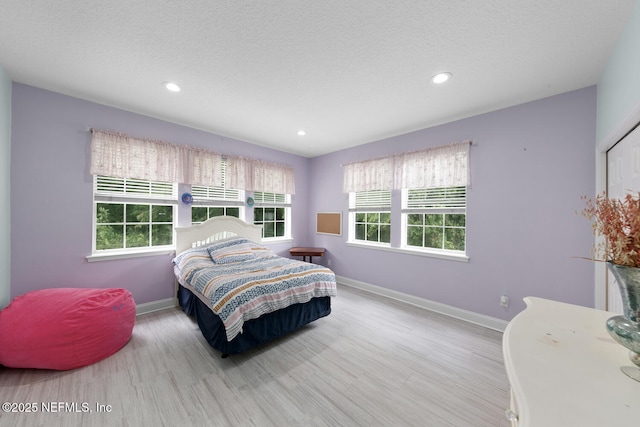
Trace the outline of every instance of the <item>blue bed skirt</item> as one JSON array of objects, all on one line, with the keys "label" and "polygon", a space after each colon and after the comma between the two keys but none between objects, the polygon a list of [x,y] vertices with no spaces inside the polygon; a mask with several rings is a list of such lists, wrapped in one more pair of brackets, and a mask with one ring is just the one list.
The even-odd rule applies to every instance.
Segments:
[{"label": "blue bed skirt", "polygon": [[204,337],[211,346],[226,355],[241,353],[249,349],[287,334],[305,325],[331,313],[331,297],[316,297],[306,303],[295,304],[283,309],[270,313],[265,314],[256,319],[245,322],[243,326],[243,332],[235,337],[231,342],[227,341],[225,328],[221,320],[208,306],[195,296],[186,288],[179,286],[178,295],[179,302],[185,313],[196,318]]}]

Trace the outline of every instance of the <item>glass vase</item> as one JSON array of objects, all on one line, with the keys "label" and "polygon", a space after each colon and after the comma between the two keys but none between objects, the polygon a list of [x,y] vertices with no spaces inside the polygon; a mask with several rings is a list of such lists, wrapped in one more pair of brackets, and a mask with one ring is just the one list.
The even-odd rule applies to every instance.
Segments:
[{"label": "glass vase", "polygon": [[623,311],[623,315],[615,316],[607,320],[606,324],[607,330],[611,337],[630,351],[629,357],[635,366],[625,366],[621,367],[622,372],[639,382],[640,380],[640,325],[638,321],[640,318],[640,268],[623,266],[608,262],[607,264],[609,269],[612,273],[619,288],[622,301]]}]

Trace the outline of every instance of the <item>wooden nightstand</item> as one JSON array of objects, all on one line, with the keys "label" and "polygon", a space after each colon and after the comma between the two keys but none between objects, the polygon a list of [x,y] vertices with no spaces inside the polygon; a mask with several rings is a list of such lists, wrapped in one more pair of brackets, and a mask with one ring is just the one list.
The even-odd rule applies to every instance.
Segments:
[{"label": "wooden nightstand", "polygon": [[306,257],[309,256],[309,262],[312,262],[312,256],[324,256],[325,248],[311,247],[295,247],[290,249],[290,256],[302,256],[304,262],[306,261]]}]

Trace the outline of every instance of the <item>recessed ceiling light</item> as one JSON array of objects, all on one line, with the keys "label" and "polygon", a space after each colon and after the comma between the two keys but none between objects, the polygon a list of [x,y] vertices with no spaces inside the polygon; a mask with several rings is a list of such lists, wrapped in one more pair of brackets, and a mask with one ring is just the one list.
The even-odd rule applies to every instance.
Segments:
[{"label": "recessed ceiling light", "polygon": [[306,135],[306,132],[304,130],[300,130],[296,133],[300,136],[302,136]]},{"label": "recessed ceiling light", "polygon": [[180,86],[175,83],[171,82],[164,82],[163,84],[166,89],[173,92],[178,92],[181,90]]},{"label": "recessed ceiling light", "polygon": [[432,76],[431,81],[436,84],[440,84],[445,82],[450,78],[452,77],[452,74],[448,72],[442,72]]}]

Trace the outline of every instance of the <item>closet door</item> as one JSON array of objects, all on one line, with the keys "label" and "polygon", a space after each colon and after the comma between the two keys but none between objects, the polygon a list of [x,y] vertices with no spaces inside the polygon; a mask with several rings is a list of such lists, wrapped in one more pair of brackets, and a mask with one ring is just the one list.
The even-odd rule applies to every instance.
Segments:
[{"label": "closet door", "polygon": [[[640,126],[639,126],[610,149],[607,153],[607,195],[611,198],[623,198],[629,192],[636,194],[640,191]],[[621,299],[617,285],[614,278],[610,272],[608,272],[607,281],[607,310],[618,313],[622,313],[622,306]]]}]

